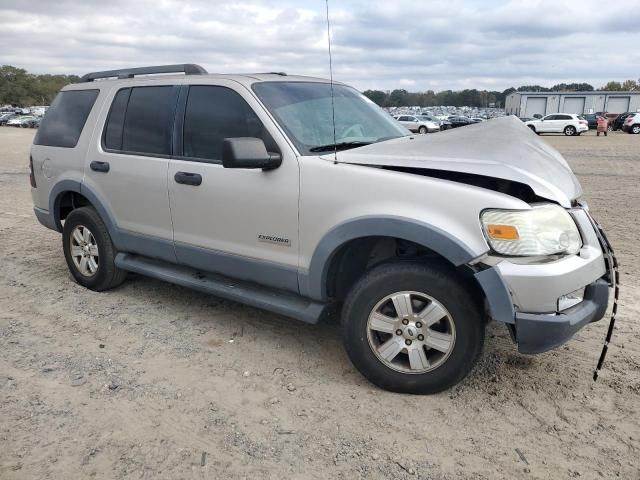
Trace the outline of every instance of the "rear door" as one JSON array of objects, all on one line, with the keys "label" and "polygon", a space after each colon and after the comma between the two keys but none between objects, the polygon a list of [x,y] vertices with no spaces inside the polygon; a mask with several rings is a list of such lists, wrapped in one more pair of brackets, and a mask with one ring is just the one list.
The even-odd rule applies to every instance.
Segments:
[{"label": "rear door", "polygon": [[178,87],[171,85],[155,85],[151,86],[136,86],[118,89],[112,93],[113,99],[103,128],[96,130],[95,138],[87,156],[84,182],[96,195],[113,216],[117,229],[119,247],[127,251],[164,259],[170,261],[176,261],[173,246],[173,232],[169,208],[167,174],[172,146],[172,129],[177,101]]},{"label": "rear door", "polygon": [[[215,85],[191,85],[185,88],[184,101],[180,101],[175,140],[181,155],[169,163],[169,191],[177,261],[188,266],[297,292],[299,172],[297,156],[256,99],[243,87],[232,81],[221,80]],[[224,139],[234,137],[257,137],[263,140],[268,151],[281,153],[283,163],[274,170],[224,168],[222,164],[222,147]],[[183,183],[185,174],[200,181],[197,185]]]},{"label": "rear door", "polygon": [[567,125],[572,125],[578,128],[578,122],[575,118],[570,115],[562,114],[557,115],[558,120],[559,121],[555,122],[557,126],[555,132],[563,132]]}]

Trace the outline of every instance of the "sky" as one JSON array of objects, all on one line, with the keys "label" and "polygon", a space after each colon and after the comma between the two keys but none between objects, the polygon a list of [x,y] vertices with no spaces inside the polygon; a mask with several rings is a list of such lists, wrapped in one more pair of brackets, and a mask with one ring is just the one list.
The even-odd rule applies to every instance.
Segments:
[{"label": "sky", "polygon": [[[414,0],[329,0],[334,78],[352,85],[361,90],[402,88],[415,91],[473,88],[501,91],[512,86],[538,84],[549,87],[557,83],[588,82],[598,88],[610,80],[638,79],[640,75],[640,0],[581,0],[577,1],[553,0],[500,1]],[[324,77],[329,77],[325,0],[218,1],[211,0],[0,0],[0,64],[14,65],[35,73],[83,74],[90,71],[159,64],[198,63],[210,72],[229,73],[278,71]]]}]

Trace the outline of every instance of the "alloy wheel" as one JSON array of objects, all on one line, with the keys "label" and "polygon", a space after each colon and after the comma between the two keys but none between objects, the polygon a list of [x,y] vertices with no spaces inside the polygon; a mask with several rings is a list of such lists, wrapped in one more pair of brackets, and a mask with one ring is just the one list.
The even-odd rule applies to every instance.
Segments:
[{"label": "alloy wheel", "polygon": [[413,291],[400,291],[387,296],[378,302],[372,310],[367,320],[367,334],[369,345],[376,357],[386,366],[401,373],[420,374],[434,370],[445,362],[453,350],[456,338],[455,324],[452,317],[443,305],[435,299],[424,293]]},{"label": "alloy wheel", "polygon": [[70,251],[71,257],[76,268],[83,276],[88,277],[95,275],[99,267],[99,252],[97,243],[93,234],[86,226],[78,225],[72,230],[70,238]]}]

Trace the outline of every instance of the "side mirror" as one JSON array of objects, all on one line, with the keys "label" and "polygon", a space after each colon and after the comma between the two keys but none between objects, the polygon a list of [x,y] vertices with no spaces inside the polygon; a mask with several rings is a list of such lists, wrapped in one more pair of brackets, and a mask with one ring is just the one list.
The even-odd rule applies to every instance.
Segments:
[{"label": "side mirror", "polygon": [[282,161],[280,153],[271,153],[267,152],[266,147],[262,139],[250,137],[240,137],[236,138],[228,138],[224,139],[222,154],[223,168],[261,169],[265,170],[274,169],[280,166]]}]

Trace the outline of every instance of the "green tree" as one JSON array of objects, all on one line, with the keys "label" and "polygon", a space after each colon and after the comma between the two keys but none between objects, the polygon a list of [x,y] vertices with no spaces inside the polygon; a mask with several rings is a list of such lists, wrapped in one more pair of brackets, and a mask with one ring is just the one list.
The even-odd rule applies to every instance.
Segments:
[{"label": "green tree", "polygon": [[381,106],[385,106],[388,98],[388,94],[382,91],[378,90],[367,90],[362,93],[378,105]]},{"label": "green tree", "polygon": [[389,96],[388,102],[388,106],[409,106],[408,97],[409,95],[406,89],[396,89],[391,92]]},{"label": "green tree", "polygon": [[620,82],[614,81],[610,81],[599,90],[610,91],[622,91],[622,86]]},{"label": "green tree", "polygon": [[7,65],[0,66],[0,105],[8,104],[20,106],[49,105],[60,89],[67,84],[77,82],[80,77],[73,75],[41,75],[29,74],[26,70]]},{"label": "green tree", "polygon": [[621,88],[621,90],[626,91],[635,91],[640,90],[640,86],[637,81],[633,80],[626,80],[622,83]]}]

